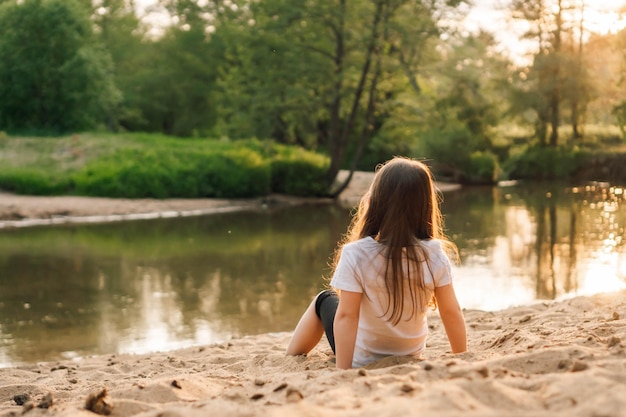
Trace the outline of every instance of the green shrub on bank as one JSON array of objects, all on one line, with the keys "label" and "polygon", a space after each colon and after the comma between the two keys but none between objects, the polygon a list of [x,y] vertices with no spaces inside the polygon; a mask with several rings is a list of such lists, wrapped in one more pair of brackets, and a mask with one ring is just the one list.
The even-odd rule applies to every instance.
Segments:
[{"label": "green shrub on bank", "polygon": [[[40,143],[11,138],[5,140],[11,142],[0,147],[0,188],[20,194],[41,195],[80,195],[125,198],[245,198],[277,193],[297,195],[321,195],[325,193],[325,174],[329,164],[327,157],[301,148],[275,144],[271,141],[245,140],[233,142],[202,139],[181,139],[159,135],[139,134],[122,135],[82,135],[70,138],[47,138]],[[3,161],[2,148],[6,151],[4,156],[11,154],[19,163]]]},{"label": "green shrub on bank", "polygon": [[270,173],[268,163],[256,152],[244,148],[213,152],[207,151],[171,150],[167,153],[154,151],[150,149],[123,149],[108,157],[94,161],[72,176],[76,193],[83,195],[134,198],[178,198],[237,198],[252,197],[265,194],[269,191]]},{"label": "green shrub on bank", "polygon": [[466,164],[465,169],[465,173],[469,183],[476,184],[493,184],[497,179],[499,172],[499,166],[497,158],[493,153],[476,151],[469,155],[469,159]]},{"label": "green shrub on bank", "polygon": [[329,161],[327,157],[304,150],[300,148],[289,147],[282,145],[275,145],[275,153],[271,160],[271,188],[273,192],[278,193],[301,196],[318,196],[327,193],[326,180],[326,175],[329,165]]},{"label": "green shrub on bank", "polygon": [[49,173],[42,169],[31,167],[21,169],[15,168],[0,169],[0,189],[20,194],[29,195],[56,195],[65,194],[71,187],[69,178],[65,177],[53,177]]},{"label": "green shrub on bank", "polygon": [[527,179],[531,180],[562,179],[570,177],[579,170],[586,157],[585,153],[576,149],[567,149],[559,147],[547,147],[533,146],[516,155],[512,155],[506,162],[504,169],[509,179]]}]

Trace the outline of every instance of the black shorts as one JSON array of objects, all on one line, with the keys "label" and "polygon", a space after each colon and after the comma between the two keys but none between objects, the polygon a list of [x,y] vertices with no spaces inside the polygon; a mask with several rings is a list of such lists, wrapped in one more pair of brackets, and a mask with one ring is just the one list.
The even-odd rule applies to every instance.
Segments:
[{"label": "black shorts", "polygon": [[315,309],[316,313],[323,325],[325,333],[333,353],[335,353],[335,347],[334,332],[333,328],[335,315],[338,307],[339,299],[338,294],[333,290],[324,290],[318,294],[315,303]]}]

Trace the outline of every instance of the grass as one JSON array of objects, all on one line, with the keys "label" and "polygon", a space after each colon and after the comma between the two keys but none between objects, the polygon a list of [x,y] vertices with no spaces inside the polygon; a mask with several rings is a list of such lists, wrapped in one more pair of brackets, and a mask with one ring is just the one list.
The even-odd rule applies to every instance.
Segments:
[{"label": "grass", "polygon": [[161,198],[182,197],[193,198],[202,197],[229,198],[252,197],[278,192],[300,195],[322,195],[325,191],[324,179],[329,162],[327,157],[304,149],[256,140],[227,141],[207,138],[183,139],[155,134],[111,134],[84,133],[58,137],[3,137],[0,141],[0,188],[22,194],[41,195],[62,195],[66,194],[134,198],[146,197]]}]

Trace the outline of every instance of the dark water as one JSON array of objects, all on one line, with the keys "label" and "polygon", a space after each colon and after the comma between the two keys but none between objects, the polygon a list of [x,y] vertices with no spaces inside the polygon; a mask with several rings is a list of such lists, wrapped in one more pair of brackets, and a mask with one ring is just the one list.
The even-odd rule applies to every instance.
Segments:
[{"label": "dark water", "polygon": [[[292,330],[305,307],[322,285],[330,255],[349,221],[349,211],[335,206],[309,206],[286,209],[95,225],[79,225],[0,230],[0,366],[116,352],[148,352],[216,342],[235,336]],[[601,184],[578,188],[550,186],[470,188],[445,194],[443,206],[448,234],[460,248],[461,264],[455,267],[455,284],[462,307],[492,310],[543,300],[626,288],[626,268],[623,240],[626,217],[621,188]]]}]

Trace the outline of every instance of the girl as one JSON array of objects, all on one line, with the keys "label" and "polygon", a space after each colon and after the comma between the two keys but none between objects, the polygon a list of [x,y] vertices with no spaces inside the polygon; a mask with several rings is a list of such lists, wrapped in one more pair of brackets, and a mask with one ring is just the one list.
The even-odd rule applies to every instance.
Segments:
[{"label": "girl", "polygon": [[466,332],[464,319],[453,288],[450,263],[443,246],[455,247],[443,237],[441,211],[431,172],[425,164],[411,159],[396,157],[379,167],[368,191],[362,199],[344,241],[335,254],[334,270],[330,284],[333,289],[319,293],[300,319],[287,348],[287,355],[306,354],[315,347],[325,332],[335,355],[337,368],[344,369],[363,366],[384,357],[409,355],[419,358],[424,350],[428,328],[426,318],[428,306],[438,307],[453,353],[466,352]]}]

